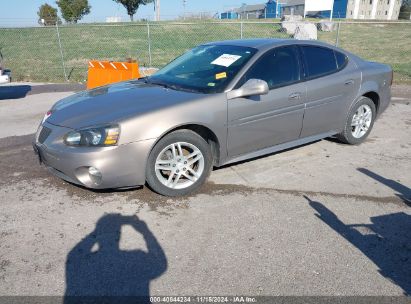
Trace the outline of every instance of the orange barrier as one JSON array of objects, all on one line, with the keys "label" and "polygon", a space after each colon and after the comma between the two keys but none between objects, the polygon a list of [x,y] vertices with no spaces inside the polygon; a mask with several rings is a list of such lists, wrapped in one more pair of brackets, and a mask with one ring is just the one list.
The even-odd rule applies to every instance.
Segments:
[{"label": "orange barrier", "polygon": [[89,63],[88,74],[87,89],[91,89],[108,84],[127,80],[132,79],[140,78],[138,63],[117,62],[105,61],[90,61]]}]

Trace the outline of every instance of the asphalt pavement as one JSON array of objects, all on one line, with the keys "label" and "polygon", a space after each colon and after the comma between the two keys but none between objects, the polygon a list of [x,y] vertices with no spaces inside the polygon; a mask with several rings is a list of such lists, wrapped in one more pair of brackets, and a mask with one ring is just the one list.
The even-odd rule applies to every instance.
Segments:
[{"label": "asphalt pavement", "polygon": [[31,147],[31,140],[41,118],[54,102],[83,88],[79,86],[17,84],[20,88],[0,88],[0,295],[126,295],[132,294],[157,295],[206,295],[365,296],[397,296],[411,293],[411,99],[409,86],[395,86],[393,102],[375,125],[370,137],[360,146],[343,145],[331,138],[293,149],[215,170],[199,193],[185,198],[168,199],[157,195],[145,188],[122,191],[105,191],[95,192],[72,185],[52,176],[39,165]]}]

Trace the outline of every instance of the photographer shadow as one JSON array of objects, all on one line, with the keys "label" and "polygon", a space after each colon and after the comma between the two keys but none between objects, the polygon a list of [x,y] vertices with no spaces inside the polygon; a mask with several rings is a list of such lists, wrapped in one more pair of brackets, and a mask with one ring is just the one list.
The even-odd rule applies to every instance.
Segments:
[{"label": "photographer shadow", "polygon": [[379,273],[404,290],[404,295],[411,295],[411,238],[409,234],[411,230],[411,216],[403,212],[400,212],[372,217],[370,218],[371,224],[356,224],[348,225],[344,223],[330,210],[320,202],[313,201],[309,198],[304,196],[308,201],[311,207],[318,213],[314,214],[332,229],[358,249],[379,268]]},{"label": "photographer shadow", "polygon": [[[125,216],[118,214],[108,214],[99,219],[93,232],[88,235],[69,252],[66,263],[66,291],[63,303],[149,303],[150,289],[150,281],[162,275],[167,270],[167,260],[164,252],[157,240],[145,223],[136,216]],[[121,250],[119,245],[121,234],[121,228],[125,225],[130,226],[143,236],[146,243],[147,251],[140,250]]]},{"label": "photographer shadow", "polygon": [[375,180],[388,187],[397,192],[395,195],[401,199],[404,203],[410,207],[411,207],[411,188],[408,187],[394,180],[390,179],[388,179],[376,173],[365,168],[358,168],[357,170],[362,173]]}]

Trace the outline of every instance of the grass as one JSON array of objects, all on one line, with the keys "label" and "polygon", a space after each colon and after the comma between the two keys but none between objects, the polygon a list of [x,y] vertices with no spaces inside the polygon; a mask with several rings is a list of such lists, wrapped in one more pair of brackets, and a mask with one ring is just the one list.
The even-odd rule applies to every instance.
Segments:
[{"label": "grass", "polygon": [[393,67],[395,74],[395,83],[411,83],[411,23],[399,23],[397,24],[343,24],[341,32],[340,46],[365,59],[389,64]]},{"label": "grass", "polygon": [[[116,25],[98,24],[91,24],[71,26],[63,26],[59,28],[66,71],[70,81],[85,82],[87,74],[87,62],[92,59],[124,61],[128,57],[137,58],[141,66],[150,66],[160,67],[185,51],[199,44],[210,41],[232,39],[239,39],[242,31],[243,38],[261,37],[290,38],[287,34],[281,31],[279,23],[244,23],[241,31],[241,24],[234,22],[222,22],[218,23],[204,22],[177,23],[164,22],[156,24],[150,24],[150,46],[148,42],[148,28],[146,23],[128,23]],[[15,80],[58,82],[64,81],[63,67],[56,28],[52,27],[43,28],[0,28],[0,46],[6,59],[6,66],[11,69]],[[393,66],[396,76],[394,81],[404,83],[411,83],[411,23],[369,24],[341,23],[339,42],[341,47],[369,60],[387,63]],[[334,44],[336,40],[336,32],[319,32],[319,39]],[[151,59],[148,51],[151,47]]]}]

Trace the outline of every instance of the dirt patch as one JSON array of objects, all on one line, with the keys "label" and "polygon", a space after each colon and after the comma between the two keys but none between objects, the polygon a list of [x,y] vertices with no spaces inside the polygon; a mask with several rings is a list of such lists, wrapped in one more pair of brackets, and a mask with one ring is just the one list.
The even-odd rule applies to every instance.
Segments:
[{"label": "dirt patch", "polygon": [[17,182],[21,180],[27,180],[47,178],[49,175],[46,170],[42,170],[34,153],[31,143],[34,137],[33,133],[32,135],[21,136],[17,136],[0,139],[0,185],[8,184],[13,182]]},{"label": "dirt patch", "polygon": [[194,196],[203,194],[220,195],[228,195],[232,193],[238,193],[246,195],[257,190],[253,188],[237,185],[218,185],[208,182],[196,193],[190,196],[173,199],[156,194],[146,187],[137,187],[133,189],[123,190],[112,189],[104,190],[93,190],[71,184],[52,175],[44,166],[40,165],[36,156],[33,151],[32,144],[34,134],[24,136],[17,136],[0,139],[0,186],[12,185],[13,184],[20,188],[19,183],[23,183],[37,185],[39,182],[48,187],[65,190],[66,194],[73,199],[73,203],[88,202],[103,202],[107,198],[113,198],[117,196],[125,197],[128,202],[145,203],[154,211],[158,211],[173,208],[187,208],[188,200]]},{"label": "dirt patch", "polygon": [[198,195],[216,195],[223,196],[230,195],[234,193],[246,196],[256,193],[279,193],[297,196],[309,195],[310,196],[328,196],[336,198],[346,198],[355,200],[368,201],[379,203],[409,204],[409,202],[400,196],[380,197],[362,195],[327,193],[329,192],[289,190],[270,188],[255,188],[242,185],[222,184],[216,184],[208,181],[198,192],[191,195],[179,198],[170,198],[158,195],[146,187],[124,190],[108,189],[110,190],[92,190],[68,183],[52,175],[45,167],[40,165],[33,151],[31,144],[34,135],[28,135],[26,136],[17,136],[0,139],[0,186],[4,186],[14,184],[18,187],[19,182],[31,183],[35,184],[39,182],[53,188],[65,190],[66,194],[73,199],[73,203],[78,202],[103,202],[105,198],[114,198],[117,196],[122,196],[129,202],[134,202],[138,204],[145,203],[154,211],[166,213],[172,209],[179,208],[188,208],[188,203],[190,199]]}]

